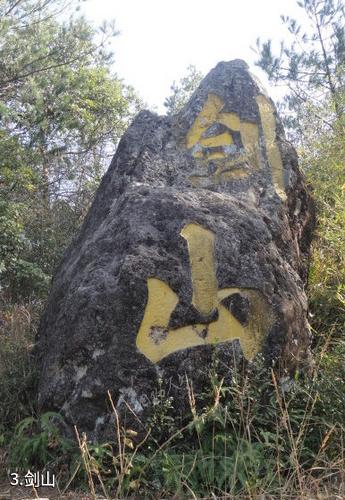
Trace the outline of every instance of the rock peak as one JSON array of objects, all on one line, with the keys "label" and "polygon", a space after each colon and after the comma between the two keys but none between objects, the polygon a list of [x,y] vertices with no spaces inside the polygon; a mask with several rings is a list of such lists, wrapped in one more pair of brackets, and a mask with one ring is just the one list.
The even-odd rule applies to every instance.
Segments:
[{"label": "rock peak", "polygon": [[240,59],[232,59],[234,60],[227,61],[223,61],[218,63],[215,68],[216,69],[223,66],[226,68],[237,69],[249,69],[249,66],[244,60]]}]

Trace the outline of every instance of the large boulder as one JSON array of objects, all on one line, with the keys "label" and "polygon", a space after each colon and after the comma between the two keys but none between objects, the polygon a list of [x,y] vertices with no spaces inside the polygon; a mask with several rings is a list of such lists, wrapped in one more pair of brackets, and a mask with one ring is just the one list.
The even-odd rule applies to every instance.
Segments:
[{"label": "large boulder", "polygon": [[217,356],[226,377],[235,364],[252,362],[259,353],[282,374],[292,374],[296,369],[305,370],[310,366],[310,332],[307,320],[307,301],[304,289],[307,280],[309,250],[314,221],[313,205],[298,164],[295,150],[287,140],[273,103],[242,60],[218,64],[206,77],[182,111],[173,117],[159,116],[148,111],[141,111],[124,135],[77,238],[67,251],[54,277],[51,293],[41,323],[36,350],[40,367],[39,401],[43,409],[62,411],[70,427],[75,424],[92,438],[99,439],[105,436],[113,418],[106,399],[108,390],[121,417],[128,410],[144,421],[150,411],[152,397],[160,378],[177,406],[184,401],[184,380],[190,379],[195,392],[202,391],[211,365]]}]

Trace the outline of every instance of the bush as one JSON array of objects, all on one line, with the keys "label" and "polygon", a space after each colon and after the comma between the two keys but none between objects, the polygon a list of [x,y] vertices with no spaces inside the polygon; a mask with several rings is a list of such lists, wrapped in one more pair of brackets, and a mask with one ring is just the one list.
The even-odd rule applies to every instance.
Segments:
[{"label": "bush", "polygon": [[0,293],[5,293],[13,300],[35,296],[44,297],[48,291],[49,285],[49,276],[43,272],[38,265],[23,259],[28,250],[30,243],[25,234],[23,223],[23,206],[18,203],[3,202],[0,202],[0,278],[1,282],[0,289]]}]

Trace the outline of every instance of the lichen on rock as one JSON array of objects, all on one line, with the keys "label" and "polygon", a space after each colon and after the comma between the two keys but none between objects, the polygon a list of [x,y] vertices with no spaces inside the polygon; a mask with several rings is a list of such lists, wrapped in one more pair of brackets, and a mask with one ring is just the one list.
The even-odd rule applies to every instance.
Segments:
[{"label": "lichen on rock", "polygon": [[310,364],[310,334],[307,318],[307,301],[304,289],[307,279],[309,250],[314,222],[314,206],[300,170],[295,149],[285,138],[283,127],[272,102],[241,60],[220,63],[207,75],[184,108],[176,116],[168,117],[142,110],[125,133],[76,240],[67,251],[55,275],[51,292],[41,323],[36,350],[41,372],[39,398],[42,408],[63,411],[68,423],[88,432],[90,437],[97,439],[105,436],[112,416],[106,402],[109,390],[121,416],[131,404],[145,421],[159,377],[163,379],[176,403],[184,400],[179,382],[187,375],[193,382],[195,390],[202,390],[215,352],[231,371],[234,362],[252,361],[261,352],[268,363],[278,363],[282,372],[292,373],[297,369],[307,369]]}]

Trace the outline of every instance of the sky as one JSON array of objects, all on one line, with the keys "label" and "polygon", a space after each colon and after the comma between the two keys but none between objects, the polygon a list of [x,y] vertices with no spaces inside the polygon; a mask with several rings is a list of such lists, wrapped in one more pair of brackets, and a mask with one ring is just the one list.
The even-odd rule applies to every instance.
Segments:
[{"label": "sky", "polygon": [[251,69],[261,80],[273,99],[280,97],[283,90],[271,87],[260,69],[253,64],[258,57],[250,47],[255,47],[257,36],[264,40],[269,38],[275,41],[277,47],[287,33],[280,19],[281,14],[300,17],[302,12],[295,0],[160,0],[87,0],[82,6],[82,13],[97,27],[104,21],[114,19],[116,27],[121,33],[113,40],[112,47],[115,57],[115,71],[126,83],[132,85],[151,109],[164,114],[163,100],[170,94],[170,84],[186,75],[188,65],[192,64],[205,74],[219,62],[239,58],[244,59],[249,65]]}]

